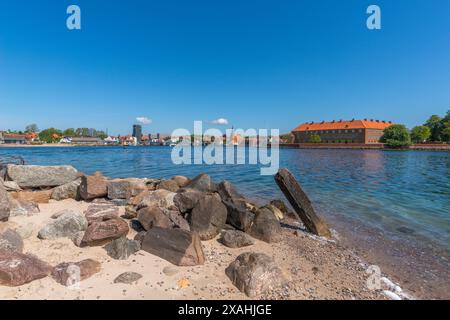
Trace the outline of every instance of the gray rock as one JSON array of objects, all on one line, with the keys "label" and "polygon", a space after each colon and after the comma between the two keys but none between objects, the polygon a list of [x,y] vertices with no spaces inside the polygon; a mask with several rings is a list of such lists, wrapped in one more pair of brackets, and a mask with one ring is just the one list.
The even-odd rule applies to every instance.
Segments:
[{"label": "gray rock", "polygon": [[75,246],[80,247],[82,247],[82,241],[84,237],[85,231],[79,231],[71,237],[71,239]]},{"label": "gray rock", "polygon": [[208,240],[217,236],[225,224],[227,219],[227,209],[222,203],[218,195],[205,194],[197,203],[190,214],[190,224],[192,232],[197,232],[202,240]]},{"label": "gray rock", "polygon": [[173,266],[167,266],[163,268],[163,273],[168,276],[172,276],[178,273],[179,271],[179,269]]},{"label": "gray rock", "polygon": [[36,203],[32,201],[23,200],[19,199],[13,199],[11,196],[10,201],[10,215],[11,217],[18,216],[30,216],[32,215],[40,212],[39,205]]},{"label": "gray rock", "polygon": [[109,256],[115,259],[122,260],[126,260],[130,256],[140,250],[140,242],[133,240],[128,239],[125,237],[121,237],[111,242],[105,246],[105,248]]},{"label": "gray rock", "polygon": [[276,242],[280,241],[281,229],[280,223],[273,213],[270,209],[266,207],[262,207],[256,212],[254,220],[249,232],[252,236],[258,239],[269,243]]},{"label": "gray rock", "polygon": [[136,282],[143,277],[142,276],[142,275],[138,273],[134,272],[126,272],[119,275],[119,276],[114,279],[114,283],[118,283],[131,284]]},{"label": "gray rock", "polygon": [[81,178],[79,178],[75,180],[55,188],[54,188],[52,193],[51,198],[58,201],[66,199],[73,199],[78,200],[79,198],[79,187],[81,183]]},{"label": "gray rock", "polygon": [[279,221],[282,220],[283,220],[284,216],[283,212],[275,206],[270,204],[268,205],[265,206],[265,207],[270,210]]},{"label": "gray rock", "polygon": [[203,197],[204,195],[203,193],[197,190],[193,189],[186,189],[178,193],[174,196],[173,201],[175,205],[179,210],[181,213],[185,213],[190,211],[191,210],[192,210],[199,200],[199,199]]},{"label": "gray rock", "polygon": [[18,184],[14,181],[4,181],[3,183],[6,190],[10,192],[12,192],[13,191],[18,192],[22,190]]},{"label": "gray rock", "polygon": [[51,219],[57,219],[63,215],[67,213],[71,213],[75,212],[69,209],[65,209],[60,211],[59,211],[55,213],[51,216]]},{"label": "gray rock", "polygon": [[172,180],[163,180],[158,184],[157,189],[164,189],[173,192],[177,192],[179,188],[179,186],[176,181]]},{"label": "gray rock", "polygon": [[162,258],[178,266],[193,266],[203,264],[205,259],[200,238],[197,233],[190,232],[180,229],[167,229],[155,227],[148,231],[143,237],[141,246],[143,250]]},{"label": "gray rock", "polygon": [[39,231],[38,236],[41,239],[54,239],[63,237],[67,237],[71,238],[75,236],[78,232],[83,231],[87,229],[88,225],[87,219],[82,215],[78,213],[74,212],[67,212],[59,217],[55,220],[47,225]]},{"label": "gray rock", "polygon": [[22,238],[16,231],[9,229],[7,229],[7,230],[1,233],[0,234],[0,250],[7,250],[17,252],[22,252],[24,246]]},{"label": "gray rock", "polygon": [[10,215],[11,208],[9,199],[8,194],[4,186],[2,181],[0,181],[0,222],[3,221],[7,221]]},{"label": "gray rock", "polygon": [[164,189],[159,189],[154,191],[150,191],[144,194],[137,206],[138,210],[142,208],[152,206],[156,206],[162,208],[169,208],[174,206],[174,196],[177,194]]},{"label": "gray rock", "polygon": [[131,178],[125,179],[114,179],[109,181],[107,186],[108,190],[108,199],[129,199],[137,195],[141,192],[147,190],[147,180],[143,179]]},{"label": "gray rock", "polygon": [[111,201],[114,205],[119,206],[126,206],[128,204],[128,200],[126,199],[112,199]]},{"label": "gray rock", "polygon": [[239,248],[252,245],[254,244],[254,240],[247,234],[241,231],[237,230],[226,230],[222,232],[220,240],[225,246],[232,248]]},{"label": "gray rock", "polygon": [[228,200],[224,200],[223,202],[227,209],[227,223],[242,231],[247,231],[251,226],[253,222],[255,215],[247,206],[246,200],[240,199],[230,199]]},{"label": "gray rock", "polygon": [[208,175],[204,173],[199,175],[190,181],[186,186],[186,188],[196,189],[197,190],[203,192],[215,192],[217,188],[217,187],[209,175]]},{"label": "gray rock", "polygon": [[255,253],[247,252],[240,255],[226,268],[225,273],[237,288],[251,298],[259,296],[269,291],[276,289],[284,284],[285,280],[281,270],[270,257],[262,253]]},{"label": "gray rock", "polygon": [[23,239],[27,239],[32,236],[34,229],[34,224],[30,222],[17,227],[15,230],[20,236]]},{"label": "gray rock", "polygon": [[9,164],[7,167],[7,175],[9,179],[14,181],[22,188],[54,187],[69,183],[77,178],[77,170],[71,166],[46,166],[24,165],[17,165]]}]

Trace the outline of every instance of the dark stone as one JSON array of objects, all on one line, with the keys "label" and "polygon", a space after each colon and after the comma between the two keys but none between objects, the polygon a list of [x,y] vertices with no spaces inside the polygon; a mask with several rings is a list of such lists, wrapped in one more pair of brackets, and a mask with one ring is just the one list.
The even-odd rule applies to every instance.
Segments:
[{"label": "dark stone", "polygon": [[97,273],[101,270],[101,266],[100,262],[91,259],[87,259],[79,262],[75,262],[62,263],[54,267],[52,272],[52,276],[54,280],[61,284],[65,286],[70,286],[75,285],[80,282],[92,276]]},{"label": "dark stone", "polygon": [[130,256],[140,250],[140,242],[134,240],[130,240],[125,237],[121,237],[111,242],[105,246],[106,251],[109,256],[115,259],[122,260],[126,260]]},{"label": "dark stone", "polygon": [[316,235],[331,238],[331,232],[326,224],[316,213],[307,195],[303,190],[300,185],[290,171],[286,169],[280,169],[274,178],[279,187],[284,194],[307,229],[310,232]]},{"label": "dark stone", "polygon": [[152,206],[150,207],[146,207],[139,210],[138,213],[137,218],[145,230],[149,230],[154,227],[168,228],[172,228],[173,224],[169,218],[165,215],[162,209],[156,206]]},{"label": "dark stone", "polygon": [[190,181],[186,186],[186,188],[196,189],[197,190],[203,192],[214,192],[217,190],[217,186],[215,184],[212,180],[210,176],[204,173],[199,175]]},{"label": "dark stone", "polygon": [[241,199],[231,199],[223,201],[223,202],[227,209],[227,223],[230,224],[238,229],[243,231],[247,231],[250,227],[253,221],[255,214],[248,209],[245,200]]},{"label": "dark stone", "polygon": [[222,200],[237,199],[244,199],[245,197],[239,193],[236,189],[233,184],[226,180],[221,182],[217,185],[217,191],[221,197]]},{"label": "dark stone", "polygon": [[233,248],[239,248],[252,245],[254,244],[254,240],[247,234],[241,231],[237,230],[226,230],[222,232],[220,240],[222,244],[223,244],[228,247]]},{"label": "dark stone", "polygon": [[281,230],[281,226],[278,220],[270,209],[266,207],[262,207],[256,212],[254,220],[249,232],[252,236],[258,239],[269,243],[276,242],[280,241]]},{"label": "dark stone", "polygon": [[194,266],[203,264],[205,260],[200,238],[198,234],[180,229],[167,229],[155,227],[148,231],[143,238],[142,245],[142,250],[143,250],[162,258],[178,266]]},{"label": "dark stone", "polygon": [[281,270],[270,257],[262,253],[255,253],[247,252],[240,255],[226,268],[225,273],[237,288],[251,298],[259,296],[265,293],[278,288],[284,284],[285,280]]},{"label": "dark stone", "polygon": [[202,240],[208,240],[217,236],[225,224],[227,219],[227,208],[222,203],[218,195],[205,194],[197,203],[190,214],[190,224],[192,232],[197,232]]},{"label": "dark stone", "polygon": [[181,192],[177,193],[174,197],[173,201],[175,205],[179,210],[182,214],[188,212],[193,209],[195,205],[196,205],[200,198],[201,198],[205,195],[203,193],[197,190],[193,189],[185,189]]}]

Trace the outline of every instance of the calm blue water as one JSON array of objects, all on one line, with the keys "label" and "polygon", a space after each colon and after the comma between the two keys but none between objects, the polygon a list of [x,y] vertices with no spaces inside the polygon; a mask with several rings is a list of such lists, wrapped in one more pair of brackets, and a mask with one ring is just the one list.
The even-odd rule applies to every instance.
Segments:
[{"label": "calm blue water", "polygon": [[[450,152],[354,150],[312,150],[280,149],[280,164],[293,172],[305,189],[322,215],[334,223],[345,221],[355,226],[360,225],[383,232],[387,237],[425,242],[450,250]],[[210,174],[217,181],[226,179],[236,184],[242,193],[261,202],[283,197],[271,176],[261,176],[258,165],[218,165],[214,166],[198,165],[180,166],[172,164],[170,156],[171,149],[167,147],[148,147],[134,148],[112,147],[77,147],[75,148],[24,148],[0,149],[0,154],[18,155],[24,158],[27,164],[53,165],[70,164],[88,175],[98,170],[111,177],[158,177],[168,178],[175,175],[185,175],[191,177],[203,172]]]}]

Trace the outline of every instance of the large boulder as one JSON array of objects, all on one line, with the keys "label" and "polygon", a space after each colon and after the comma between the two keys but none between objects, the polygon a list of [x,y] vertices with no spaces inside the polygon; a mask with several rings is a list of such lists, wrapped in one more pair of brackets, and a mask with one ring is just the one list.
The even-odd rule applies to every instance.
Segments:
[{"label": "large boulder", "polygon": [[252,245],[254,244],[254,240],[247,234],[241,231],[237,230],[226,230],[222,232],[220,240],[222,244],[223,244],[228,247],[233,248],[239,248]]},{"label": "large boulder", "polygon": [[77,178],[77,170],[71,166],[47,166],[25,165],[19,165],[9,164],[7,167],[7,175],[9,179],[14,181],[22,188],[28,188],[51,187],[59,186],[71,182]]},{"label": "large boulder", "polygon": [[143,236],[141,249],[162,258],[178,266],[192,266],[204,264],[205,259],[200,238],[198,234],[180,229],[168,229],[156,227],[151,229]]},{"label": "large boulder", "polygon": [[107,179],[100,173],[98,172],[91,176],[81,176],[81,183],[79,187],[79,192],[82,199],[87,200],[93,200],[91,199],[106,197],[108,192],[107,189]]},{"label": "large boulder", "polygon": [[145,180],[141,179],[133,178],[127,179],[115,179],[108,181],[108,199],[129,199],[137,195],[143,191],[147,189]]},{"label": "large boulder", "polygon": [[92,259],[86,259],[79,262],[72,262],[62,263],[54,267],[51,274],[53,279],[59,283],[65,286],[73,286],[97,273],[101,270],[101,263]]},{"label": "large boulder", "polygon": [[60,186],[54,188],[52,193],[51,198],[58,201],[66,199],[73,199],[78,200],[79,196],[79,187],[81,183],[81,178],[78,178],[75,180]]},{"label": "large boulder", "polygon": [[164,213],[162,208],[155,206],[151,206],[149,207],[145,207],[139,210],[137,216],[138,221],[139,221],[145,230],[149,230],[154,227],[168,228],[172,228],[173,224],[167,215]]},{"label": "large boulder", "polygon": [[32,255],[8,250],[0,250],[0,285],[7,286],[19,286],[38,279],[44,278],[50,274],[52,269],[51,266]]},{"label": "large boulder", "polygon": [[89,224],[90,224],[95,221],[103,221],[119,217],[119,207],[118,207],[113,204],[106,203],[104,204],[91,204],[84,213],[85,216]]},{"label": "large boulder", "polygon": [[153,206],[157,206],[163,208],[169,208],[173,206],[174,206],[174,200],[173,200],[176,193],[163,189],[159,189],[154,191],[148,191],[150,192],[144,194],[141,201],[137,204],[137,208],[140,209],[146,207]]},{"label": "large boulder", "polygon": [[114,240],[105,246],[105,249],[110,257],[120,260],[126,260],[130,256],[139,251],[141,246],[139,241],[129,239],[124,236]]},{"label": "large boulder", "polygon": [[214,192],[218,189],[216,185],[208,174],[203,173],[192,179],[185,187],[188,188],[195,189],[202,192]]},{"label": "large boulder", "polygon": [[177,192],[179,188],[179,186],[177,182],[173,180],[163,180],[158,184],[157,189],[164,189],[173,192]]},{"label": "large boulder", "polygon": [[253,222],[255,215],[247,206],[247,202],[243,199],[231,199],[227,200],[223,200],[223,204],[227,207],[227,223],[242,231],[247,231],[251,226]]},{"label": "large boulder", "polygon": [[171,210],[154,206],[146,207],[139,210],[137,216],[138,220],[144,229],[148,230],[154,227],[169,228],[178,228],[189,231],[190,227],[186,219],[182,216],[178,210]]},{"label": "large boulder", "polygon": [[254,220],[249,232],[252,236],[258,239],[269,243],[276,242],[280,241],[281,229],[280,223],[277,218],[271,210],[267,207],[262,207],[256,212]]},{"label": "large boulder", "polygon": [[244,199],[244,196],[240,194],[234,186],[233,184],[232,184],[228,181],[224,180],[217,185],[217,191],[223,200],[236,199]]},{"label": "large boulder", "polygon": [[91,223],[88,227],[80,244],[81,247],[90,246],[101,246],[111,241],[119,238],[128,234],[129,230],[128,224],[123,220],[119,218],[115,218],[104,221],[95,221]]},{"label": "large boulder", "polygon": [[1,233],[0,234],[0,250],[7,250],[17,252],[22,252],[23,250],[24,245],[22,237],[15,231],[10,229],[7,229],[7,230]]},{"label": "large boulder", "polygon": [[216,194],[206,194],[197,202],[190,215],[190,224],[192,232],[197,232],[202,240],[209,240],[217,236],[226,223],[227,217],[227,208],[222,203],[219,196]]},{"label": "large boulder", "polygon": [[22,201],[40,203],[48,203],[51,198],[51,197],[53,190],[49,189],[51,190],[33,191],[28,191],[14,192],[10,193],[13,198]]},{"label": "large boulder", "polygon": [[240,255],[226,268],[225,273],[237,288],[251,298],[256,297],[279,287],[284,284],[285,280],[281,270],[270,257],[262,253],[255,253],[247,252]]},{"label": "large boulder", "polygon": [[7,192],[3,185],[3,181],[0,181],[0,221],[7,221],[10,215],[10,211],[11,209],[10,204],[10,200]]},{"label": "large boulder", "polygon": [[194,189],[185,189],[180,192],[179,192],[174,196],[173,201],[175,205],[179,210],[182,214],[188,212],[194,208],[197,203],[204,195],[204,193]]},{"label": "large boulder", "polygon": [[55,239],[63,237],[67,237],[71,238],[75,236],[78,232],[83,231],[87,229],[88,225],[87,219],[82,215],[78,213],[72,211],[68,211],[60,216],[56,219],[47,225],[39,231],[38,236],[41,239]]}]

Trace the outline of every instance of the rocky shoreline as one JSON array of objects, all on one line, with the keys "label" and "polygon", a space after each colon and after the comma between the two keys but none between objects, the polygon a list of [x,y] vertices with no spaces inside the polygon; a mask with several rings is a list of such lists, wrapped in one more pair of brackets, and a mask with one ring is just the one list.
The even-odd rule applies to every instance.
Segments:
[{"label": "rocky shoreline", "polygon": [[109,298],[160,299],[169,298],[192,299],[392,299],[409,298],[399,287],[384,279],[380,288],[371,291],[367,287],[367,265],[350,251],[340,246],[335,240],[312,235],[305,227],[281,200],[277,199],[266,205],[259,207],[247,199],[228,181],[216,183],[205,173],[193,178],[176,176],[171,179],[141,179],[133,178],[111,179],[99,173],[88,176],[69,166],[31,166],[9,164],[0,173],[0,268],[0,298],[62,299],[67,298],[94,299]]}]

